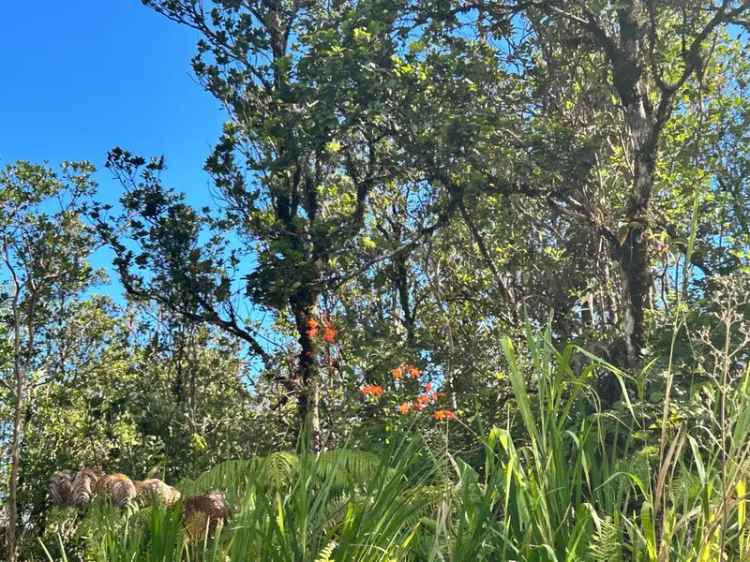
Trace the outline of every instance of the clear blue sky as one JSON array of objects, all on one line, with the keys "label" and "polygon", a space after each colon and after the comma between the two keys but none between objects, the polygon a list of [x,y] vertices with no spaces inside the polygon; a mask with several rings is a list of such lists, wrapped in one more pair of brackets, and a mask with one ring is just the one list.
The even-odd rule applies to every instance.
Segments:
[{"label": "clear blue sky", "polygon": [[[168,185],[186,193],[191,203],[202,206],[210,203],[209,179],[201,168],[221,130],[224,115],[218,102],[203,90],[191,73],[190,60],[195,51],[196,33],[157,14],[136,0],[18,0],[3,2],[0,29],[0,167],[19,159],[35,162],[47,161],[55,167],[63,160],[89,160],[98,167],[99,199],[109,202],[116,202],[122,190],[104,167],[107,151],[117,145],[144,156],[165,155],[168,169],[165,179]],[[104,249],[92,256],[95,267],[109,267],[112,256]],[[120,288],[116,284],[105,289],[116,297]]]},{"label": "clear blue sky", "polygon": [[0,32],[0,166],[22,159],[56,165],[62,160],[90,159],[100,170],[98,177],[103,199],[115,200],[120,189],[103,167],[107,151],[118,145],[145,156],[164,154],[168,160],[168,184],[188,193],[193,203],[202,204],[208,201],[208,179],[202,171],[202,165],[221,129],[223,115],[219,104],[201,88],[191,73],[190,59],[194,52],[196,34],[187,28],[175,24],[141,5],[139,0],[22,0],[3,2]]}]

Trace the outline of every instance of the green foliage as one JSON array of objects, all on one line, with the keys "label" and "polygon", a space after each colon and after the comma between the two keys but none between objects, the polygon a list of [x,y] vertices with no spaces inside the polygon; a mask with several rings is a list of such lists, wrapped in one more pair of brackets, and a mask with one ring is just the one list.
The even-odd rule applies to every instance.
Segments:
[{"label": "green foliage", "polygon": [[598,525],[594,534],[590,546],[590,555],[593,562],[618,562],[622,559],[620,546],[622,542],[620,535],[620,529],[610,516],[606,516],[605,518],[598,521]]},{"label": "green foliage", "polygon": [[[97,466],[108,473],[123,472],[135,479],[142,479],[155,469],[160,477],[173,481],[196,476],[207,468],[228,458],[248,456],[264,445],[261,431],[253,434],[254,406],[242,383],[239,359],[233,353],[233,347],[209,331],[184,326],[168,333],[149,325],[144,318],[137,321],[138,307],[123,312],[105,298],[95,297],[71,307],[69,316],[58,328],[67,363],[34,394],[33,414],[26,427],[19,501],[34,524],[27,527],[35,533],[54,533],[57,526],[56,517],[49,518],[46,481],[57,470]],[[28,552],[36,552],[36,538],[32,533],[31,543],[23,547]],[[139,338],[132,333],[132,324],[139,321]],[[74,523],[75,516],[72,521],[60,523],[65,529]]]},{"label": "green foliage", "polygon": [[[750,556],[747,510],[750,220],[748,2],[592,2],[493,0],[479,4],[429,1],[142,0],[146,6],[200,35],[192,67],[200,83],[227,111],[227,123],[205,163],[216,198],[207,208],[192,208],[183,192],[169,187],[165,158],[147,159],[115,147],[106,163],[125,189],[118,207],[88,204],[94,190],[90,163],[65,163],[60,172],[21,161],[0,171],[0,446],[22,454],[20,463],[0,459],[0,500],[5,501],[11,463],[20,468],[18,503],[25,558],[41,559],[40,536],[50,559],[332,561],[675,561],[744,560]],[[157,473],[189,495],[220,488],[233,506],[232,516],[214,536],[186,543],[180,505],[119,512],[99,501],[83,512],[47,506],[46,482],[53,471],[84,466],[141,478]],[[96,294],[89,255],[100,241],[113,250],[115,271],[130,300],[120,306]],[[420,367],[415,379],[393,374],[404,363]]]},{"label": "green foliage", "polygon": [[0,461],[0,473],[7,476],[0,485],[0,496],[7,505],[7,518],[4,522],[8,559],[16,560],[20,523],[27,514],[20,504],[24,442],[29,413],[33,411],[33,389],[58,378],[65,367],[64,343],[60,341],[58,329],[69,317],[80,296],[96,280],[87,257],[97,244],[83,217],[95,186],[91,177],[95,168],[87,162],[63,163],[59,174],[47,166],[20,161],[0,169],[0,322],[5,340],[1,345],[0,382],[2,386],[0,409],[4,415],[0,423],[0,442],[7,452]]},{"label": "green foliage", "polygon": [[412,470],[419,454],[416,446],[392,448],[381,457],[353,451],[330,451],[318,459],[306,453],[298,457],[290,453],[276,453],[264,459],[225,462],[203,474],[197,480],[183,482],[179,487],[187,494],[217,487],[224,488],[235,509],[230,520],[214,539],[186,543],[181,524],[181,507],[170,510],[158,506],[139,511],[120,512],[105,504],[97,502],[89,508],[77,531],[91,559],[105,561],[137,558],[147,560],[181,560],[185,557],[199,556],[205,560],[223,560],[226,555],[233,559],[308,560],[328,557],[333,560],[392,560],[405,551],[418,525],[419,515],[425,508],[423,498],[404,487],[406,480],[417,483],[429,477],[428,473]]},{"label": "green foliage", "polygon": [[[233,515],[214,540],[178,547],[182,540],[180,526],[168,523],[181,515],[179,507],[171,511],[156,507],[140,513],[104,513],[93,507],[84,519],[97,530],[86,539],[100,561],[123,560],[128,556],[166,556],[146,559],[180,560],[189,552],[213,561],[226,559],[374,561],[409,560],[572,560],[705,561],[723,550],[728,560],[743,560],[747,536],[746,499],[737,498],[723,504],[724,490],[745,490],[747,464],[749,379],[745,376],[740,391],[726,396],[725,425],[716,429],[712,446],[701,449],[685,428],[669,429],[653,464],[639,462],[650,455],[631,434],[637,421],[630,414],[618,419],[597,410],[597,396],[583,384],[600,362],[591,362],[579,374],[571,367],[572,350],[556,351],[547,335],[529,340],[530,355],[519,357],[505,344],[510,371],[517,373],[528,367],[541,376],[534,394],[519,385],[513,390],[519,411],[510,429],[493,428],[482,443],[484,464],[479,471],[448,452],[428,450],[422,440],[407,435],[378,455],[346,450],[329,451],[321,455],[277,453],[262,458],[224,463],[181,486],[188,494],[219,486],[232,499]],[[718,443],[726,438],[730,455],[723,455]]]}]

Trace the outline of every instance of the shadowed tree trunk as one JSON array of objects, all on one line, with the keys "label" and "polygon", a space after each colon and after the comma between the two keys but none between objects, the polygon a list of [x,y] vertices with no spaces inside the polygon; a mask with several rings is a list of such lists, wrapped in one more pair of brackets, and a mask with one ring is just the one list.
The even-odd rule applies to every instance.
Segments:
[{"label": "shadowed tree trunk", "polygon": [[317,346],[315,338],[317,327],[317,318],[314,294],[310,291],[303,291],[292,298],[292,308],[299,337],[300,351],[298,358],[298,372],[297,376],[300,434],[309,440],[309,449],[315,453],[320,452],[322,443],[321,436],[320,407],[320,377],[317,359]]},{"label": "shadowed tree trunk", "polygon": [[[25,382],[24,373],[21,361],[21,345],[19,308],[19,287],[16,283],[12,300],[14,328],[13,333],[13,370],[15,399],[13,425],[10,448],[10,478],[9,482],[7,514],[8,520],[6,534],[6,550],[8,562],[15,562],[17,558],[17,541],[16,532],[18,523],[17,506],[17,493],[18,489],[21,439],[23,428],[23,417]],[[13,279],[17,282],[13,273]]]}]

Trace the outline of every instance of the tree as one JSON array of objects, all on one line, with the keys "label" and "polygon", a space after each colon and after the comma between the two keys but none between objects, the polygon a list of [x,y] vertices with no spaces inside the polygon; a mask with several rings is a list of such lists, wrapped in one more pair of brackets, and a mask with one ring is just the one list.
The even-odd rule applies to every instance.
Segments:
[{"label": "tree", "polygon": [[[613,258],[619,266],[623,307],[621,326],[625,344],[624,364],[632,367],[639,364],[645,342],[646,330],[644,316],[652,283],[649,238],[654,221],[652,206],[658,183],[657,174],[664,141],[664,133],[675,113],[680,97],[692,80],[702,78],[709,67],[706,63],[722,29],[750,10],[748,1],[695,2],[679,3],[630,0],[618,4],[557,1],[517,6],[526,16],[550,72],[560,72],[560,62],[572,50],[607,73],[607,82],[597,97],[594,109],[615,118],[616,127],[611,131],[621,138],[621,165],[617,166],[621,194],[607,196],[607,210],[592,205],[591,183],[584,181],[551,194],[550,200],[557,209],[576,218],[606,240]],[[605,158],[606,166],[612,166],[612,158]]]},{"label": "tree", "polygon": [[[700,133],[684,119],[694,92],[709,93],[705,78],[717,74],[711,47],[724,44],[723,30],[746,11],[747,3],[662,3],[498,2],[433,4],[429,2],[317,4],[290,2],[148,0],[144,3],[172,20],[197,30],[202,35],[192,67],[208,91],[223,103],[231,119],[206,165],[216,183],[219,209],[194,210],[162,183],[163,159],[147,160],[116,148],[108,162],[128,191],[119,224],[100,217],[103,236],[116,248],[119,273],[130,294],[158,302],[194,322],[208,322],[242,339],[262,365],[261,370],[299,404],[300,425],[310,424],[314,449],[321,447],[321,306],[346,318],[345,328],[357,334],[357,349],[347,357],[349,382],[370,382],[388,372],[390,360],[409,353],[433,362],[448,382],[472,364],[444,334],[453,331],[458,308],[439,301],[481,291],[493,306],[481,305],[483,327],[463,333],[463,341],[478,344],[492,329],[513,332],[524,318],[539,326],[552,319],[555,337],[607,343],[610,359],[621,366],[638,367],[646,344],[646,320],[655,290],[652,266],[670,268],[664,238],[677,230],[664,219],[670,206],[680,209],[678,223],[691,213],[690,194],[665,180],[665,166],[678,160],[683,171],[696,164],[678,147],[680,126]],[[278,368],[292,338],[297,340],[294,369]],[[453,277],[436,281],[429,274],[438,264]],[[480,362],[492,365],[502,359],[490,351]],[[266,336],[272,323],[279,337],[272,345]],[[685,249],[680,232],[672,246]],[[373,360],[372,348],[389,350]],[[683,48],[669,38],[678,33]]]},{"label": "tree", "polygon": [[244,340],[254,355],[269,367],[272,353],[259,336],[257,326],[242,315],[243,306],[252,305],[256,318],[262,308],[292,319],[298,344],[296,370],[277,379],[299,404],[300,426],[308,423],[314,451],[321,447],[320,413],[319,300],[347,278],[360,272],[362,248],[371,244],[367,231],[372,222],[371,201],[379,195],[401,189],[398,180],[412,182],[414,195],[420,188],[396,155],[401,148],[392,141],[398,126],[388,93],[396,83],[393,54],[399,6],[391,5],[258,2],[200,2],[167,0],[144,3],[173,20],[198,30],[202,37],[192,66],[208,91],[220,100],[230,115],[222,137],[205,166],[213,176],[223,205],[218,216],[193,211],[176,195],[161,187],[162,160],[147,161],[120,149],[111,151],[109,165],[129,191],[123,202],[130,215],[124,225],[129,242],[117,240],[116,231],[101,220],[103,235],[118,252],[117,266],[127,290],[136,297],[153,299],[194,321],[209,322]]},{"label": "tree", "polygon": [[24,533],[18,548],[30,558],[45,557],[38,544],[40,537],[48,548],[55,547],[57,530],[73,530],[76,514],[64,509],[50,511],[46,481],[57,471],[96,467],[106,473],[123,473],[134,479],[142,479],[156,470],[168,484],[194,477],[215,464],[228,459],[248,458],[282,443],[277,426],[264,415],[263,404],[249,392],[237,341],[215,328],[187,324],[164,309],[130,304],[126,309],[116,305],[106,296],[94,295],[72,301],[63,321],[50,334],[57,357],[43,382],[34,388],[33,408],[27,408],[18,492],[19,516]]},{"label": "tree", "polygon": [[54,370],[57,359],[53,342],[49,336],[55,325],[63,320],[70,298],[82,290],[92,280],[92,272],[86,261],[94,243],[90,232],[82,221],[85,200],[95,190],[91,178],[93,167],[85,162],[63,164],[61,176],[44,165],[35,165],[21,161],[6,167],[0,173],[0,277],[4,291],[2,301],[4,313],[2,320],[10,336],[12,364],[3,377],[12,408],[11,436],[9,445],[8,522],[6,539],[7,559],[11,562],[17,560],[18,492],[19,473],[26,420],[29,416],[34,389]]}]

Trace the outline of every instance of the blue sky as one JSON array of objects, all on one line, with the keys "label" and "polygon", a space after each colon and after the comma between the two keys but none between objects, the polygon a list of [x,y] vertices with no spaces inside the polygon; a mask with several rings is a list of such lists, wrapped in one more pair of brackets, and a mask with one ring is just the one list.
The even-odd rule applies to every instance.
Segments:
[{"label": "blue sky", "polygon": [[[201,167],[221,130],[224,115],[219,103],[198,84],[190,69],[190,60],[195,51],[196,33],[165,18],[142,6],[139,0],[23,0],[3,2],[3,24],[0,28],[0,167],[20,159],[57,165],[63,160],[89,160],[98,167],[99,199],[115,203],[121,192],[121,187],[104,167],[107,151],[117,145],[144,156],[165,155],[168,168],[165,178],[168,185],[186,193],[191,203],[202,206],[210,203],[209,179]],[[109,268],[112,255],[101,249],[92,257],[95,266]],[[116,297],[120,287],[116,285],[102,288]]]},{"label": "blue sky", "polygon": [[219,104],[198,85],[190,70],[190,59],[194,52],[196,33],[171,22],[142,6],[139,0],[39,0],[4,2],[2,31],[0,37],[0,167],[18,159],[56,164],[63,160],[90,159],[100,170],[98,177],[102,198],[114,200],[121,190],[103,167],[107,151],[118,145],[145,156],[164,154],[168,160],[168,184],[189,194],[190,200],[200,205],[208,201],[208,180],[201,167],[221,129],[223,115]]}]

